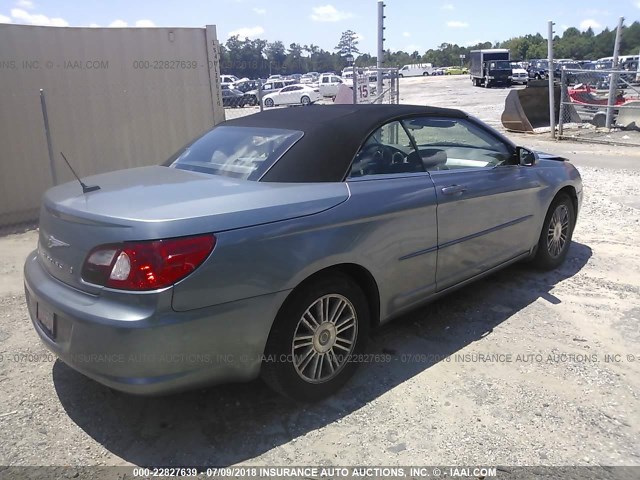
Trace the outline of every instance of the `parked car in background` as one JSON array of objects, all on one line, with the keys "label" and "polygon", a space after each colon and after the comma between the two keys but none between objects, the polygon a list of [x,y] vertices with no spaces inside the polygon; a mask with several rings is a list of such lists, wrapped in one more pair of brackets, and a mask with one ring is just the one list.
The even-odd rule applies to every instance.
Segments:
[{"label": "parked car in background", "polygon": [[235,107],[241,108],[250,103],[249,98],[242,91],[232,88],[222,89],[223,106],[237,108]]},{"label": "parked car in background", "polygon": [[449,66],[450,67],[445,67],[444,71],[445,75],[456,75],[469,74],[469,70],[465,67]]},{"label": "parked car in background", "polygon": [[413,64],[405,65],[398,71],[398,76],[402,78],[407,77],[424,76],[428,76],[433,74],[434,69],[431,63],[423,63],[419,64]]},{"label": "parked car in background", "polygon": [[250,80],[240,80],[233,84],[233,88],[240,91],[244,93],[258,89],[260,84],[258,80]]},{"label": "parked car in background", "polygon": [[337,95],[339,86],[344,83],[341,78],[334,74],[324,74],[320,76],[318,84],[320,94],[324,97],[334,97]]},{"label": "parked car in background", "polygon": [[272,107],[280,105],[310,105],[316,102],[322,98],[318,88],[314,88],[303,84],[295,84],[283,88],[279,91],[267,94],[263,98],[263,103],[265,107]]},{"label": "parked car in background", "polygon": [[311,74],[303,74],[300,80],[301,85],[302,84],[310,84],[317,83],[318,78]]},{"label": "parked car in background", "polygon": [[24,267],[25,301],[33,327],[43,344],[71,368],[113,389],[140,394],[160,394],[233,381],[249,381],[261,376],[273,390],[300,401],[317,401],[339,390],[362,364],[370,331],[440,296],[519,261],[532,260],[537,267],[549,270],[560,267],[567,256],[584,194],[579,171],[562,157],[540,154],[516,145],[496,130],[458,110],[406,105],[334,105],[292,109],[276,109],[223,122],[185,146],[160,166],[150,166],[99,174],[84,180],[100,189],[83,193],[77,181],[55,186],[45,193],[40,211],[38,248],[27,256]]},{"label": "parked car in background", "polygon": [[535,59],[530,61],[529,66],[527,71],[530,79],[538,80],[548,78],[549,74],[549,64],[548,60],[544,59]]},{"label": "parked car in background", "polygon": [[512,72],[511,79],[512,83],[524,85],[528,84],[529,77],[528,72],[524,69],[518,66],[512,66]]},{"label": "parked car in background", "polygon": [[[290,85],[295,84],[295,80],[284,80],[276,80],[266,81],[262,83],[262,95],[263,95],[277,91]],[[258,89],[250,90],[251,91],[246,92],[247,104],[252,106],[259,105],[258,93]]]},{"label": "parked car in background", "polygon": [[557,79],[561,79],[563,71],[565,71],[565,79],[568,85],[572,85],[580,81],[581,74],[584,70],[579,62],[574,61],[568,62],[561,62],[555,65],[554,75]]},{"label": "parked car in background", "polygon": [[226,84],[232,84],[238,81],[238,79],[236,76],[232,75],[222,75],[220,76],[221,82],[221,84],[225,85]]},{"label": "parked car in background", "polygon": [[435,68],[432,74],[438,76],[445,75],[446,69],[446,67],[437,67],[439,68]]}]

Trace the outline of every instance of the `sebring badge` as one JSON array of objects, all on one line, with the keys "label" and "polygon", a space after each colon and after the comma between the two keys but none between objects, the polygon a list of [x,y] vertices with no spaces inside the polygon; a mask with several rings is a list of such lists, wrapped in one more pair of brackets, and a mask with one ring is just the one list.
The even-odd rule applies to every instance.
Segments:
[{"label": "sebring badge", "polygon": [[47,244],[48,248],[63,247],[69,247],[70,245],[56,238],[52,235],[48,235],[47,238]]}]

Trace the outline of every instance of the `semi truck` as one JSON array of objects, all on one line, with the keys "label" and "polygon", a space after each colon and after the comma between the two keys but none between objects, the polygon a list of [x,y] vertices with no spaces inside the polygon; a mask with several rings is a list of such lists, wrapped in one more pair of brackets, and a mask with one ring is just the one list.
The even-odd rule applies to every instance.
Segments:
[{"label": "semi truck", "polygon": [[471,63],[470,72],[471,79],[474,86],[483,86],[487,88],[496,85],[505,85],[509,86],[511,83],[512,71],[512,67],[510,63],[510,51],[507,49],[483,49],[481,50],[472,50],[470,53],[470,59]]}]

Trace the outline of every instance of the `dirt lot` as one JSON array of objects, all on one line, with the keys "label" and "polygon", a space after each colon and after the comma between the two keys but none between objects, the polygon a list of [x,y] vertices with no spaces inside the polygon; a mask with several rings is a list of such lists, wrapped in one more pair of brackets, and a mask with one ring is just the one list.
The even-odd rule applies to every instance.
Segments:
[{"label": "dirt lot", "polygon": [[[281,399],[260,383],[222,386],[168,397],[142,398],[118,394],[84,377],[47,355],[30,324],[22,290],[22,262],[36,243],[36,231],[0,237],[0,465],[228,465],[240,463],[268,465],[640,465],[640,195],[640,154],[632,148],[549,142],[543,138],[520,135],[514,141],[569,156],[584,176],[585,198],[568,259],[557,272],[539,273],[520,264],[442,299],[373,333],[370,351],[391,354],[392,362],[363,365],[354,380],[336,396],[316,405],[297,405]],[[474,89],[465,76],[402,80],[402,102],[460,107],[497,127],[506,89]]]}]

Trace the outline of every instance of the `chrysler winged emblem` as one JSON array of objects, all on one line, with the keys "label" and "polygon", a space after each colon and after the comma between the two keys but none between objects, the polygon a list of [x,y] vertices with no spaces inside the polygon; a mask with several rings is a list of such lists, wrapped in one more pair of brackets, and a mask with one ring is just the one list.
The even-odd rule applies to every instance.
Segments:
[{"label": "chrysler winged emblem", "polygon": [[48,248],[65,247],[69,247],[70,245],[56,238],[52,235],[48,235],[47,238],[47,244]]}]

